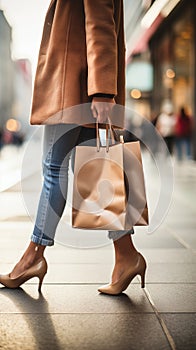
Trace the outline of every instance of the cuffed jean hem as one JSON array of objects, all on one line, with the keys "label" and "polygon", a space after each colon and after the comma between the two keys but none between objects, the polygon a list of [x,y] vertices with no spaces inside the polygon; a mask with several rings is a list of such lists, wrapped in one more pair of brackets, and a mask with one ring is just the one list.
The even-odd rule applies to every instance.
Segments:
[{"label": "cuffed jean hem", "polygon": [[125,235],[128,234],[134,234],[134,230],[133,228],[129,230],[110,231],[108,231],[108,238],[113,240],[114,241],[118,240],[119,239]]},{"label": "cuffed jean hem", "polygon": [[54,245],[54,241],[45,239],[41,238],[43,239],[41,239],[38,237],[34,235],[31,236],[31,241],[37,244],[45,246],[52,246]]}]

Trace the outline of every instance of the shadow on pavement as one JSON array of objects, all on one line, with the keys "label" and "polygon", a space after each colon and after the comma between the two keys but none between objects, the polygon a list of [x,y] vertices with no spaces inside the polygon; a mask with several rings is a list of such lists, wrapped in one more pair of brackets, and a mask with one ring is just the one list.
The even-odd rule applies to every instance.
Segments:
[{"label": "shadow on pavement", "polygon": [[[43,344],[47,345],[47,343],[51,345],[53,349],[58,350],[62,349],[59,342],[52,319],[51,318],[50,313],[48,307],[48,303],[42,294],[40,293],[37,299],[32,297],[21,288],[13,289],[9,289],[5,287],[0,288],[0,293],[10,299],[20,311],[22,315],[27,323],[30,330],[34,338],[35,343],[37,349],[43,349]],[[36,315],[43,316],[43,319]]]}]

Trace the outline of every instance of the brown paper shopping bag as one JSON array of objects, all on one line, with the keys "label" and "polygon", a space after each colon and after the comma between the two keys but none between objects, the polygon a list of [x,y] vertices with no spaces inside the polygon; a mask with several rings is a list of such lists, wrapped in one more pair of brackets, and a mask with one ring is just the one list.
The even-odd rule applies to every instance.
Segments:
[{"label": "brown paper shopping bag", "polygon": [[73,195],[72,216],[72,227],[91,229],[98,229],[123,230],[124,226],[126,205],[126,196],[124,184],[123,159],[122,144],[109,146],[109,151],[106,150],[106,147],[100,147],[98,152],[96,147],[84,146],[76,146],[74,176]]},{"label": "brown paper shopping bag", "polygon": [[128,229],[134,226],[144,226],[148,225],[148,209],[146,193],[145,184],[144,174],[142,160],[141,150],[139,141],[130,142],[124,143],[123,152],[123,161],[125,182],[126,194],[126,209],[125,228]]},{"label": "brown paper shopping bag", "polygon": [[135,142],[127,143],[122,142],[109,146],[107,136],[106,139],[106,147],[100,147],[100,141],[99,134],[97,131],[97,147],[85,146],[77,146],[76,149],[74,175],[73,193],[72,214],[72,226],[76,228],[106,230],[123,230],[130,229],[135,225],[148,225],[148,214],[141,154],[139,141]]}]

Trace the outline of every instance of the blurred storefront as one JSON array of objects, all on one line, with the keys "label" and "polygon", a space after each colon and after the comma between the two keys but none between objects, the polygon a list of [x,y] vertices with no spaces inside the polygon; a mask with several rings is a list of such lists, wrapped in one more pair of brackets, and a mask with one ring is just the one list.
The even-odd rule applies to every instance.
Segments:
[{"label": "blurred storefront", "polygon": [[[195,67],[196,52],[195,35],[196,2],[191,0],[187,1],[180,1],[178,5],[173,11],[162,23],[151,39],[149,45],[154,71],[154,87],[152,93],[152,109],[156,114],[166,103],[170,104],[175,113],[178,113],[181,107],[185,107],[190,115],[195,117],[196,113],[196,95],[195,86],[196,82]],[[193,136],[192,140],[193,146],[193,154],[195,160],[196,158],[196,152],[195,133],[193,130]]]},{"label": "blurred storefront", "polygon": [[194,87],[195,81],[194,77],[195,71],[194,63],[195,59],[194,36],[194,28],[195,16],[194,11],[196,3],[190,0],[188,1],[181,1],[172,14],[165,19],[151,39],[149,44],[154,71],[154,83],[152,103],[152,109],[158,112],[165,100],[166,101],[170,101],[176,111],[183,105],[187,106],[191,114],[193,114],[195,110],[195,95]]},{"label": "blurred storefront", "polygon": [[11,50],[12,30],[4,15],[3,11],[0,10],[0,68],[0,128],[4,128],[3,127],[6,121],[10,116],[12,112],[12,106],[14,98],[13,76],[14,72],[13,62],[11,58]]},{"label": "blurred storefront", "polygon": [[[126,32],[129,36],[127,40],[128,47],[127,58],[127,103],[135,108],[137,111],[142,113],[142,107],[147,118],[152,119],[167,105],[176,113],[179,111],[180,107],[185,106],[190,114],[194,117],[196,116],[196,72],[195,68],[196,52],[196,2],[193,0],[156,0],[154,1],[141,1],[140,6],[137,11],[137,24],[133,29],[133,34],[130,34],[131,25],[127,18],[133,15],[130,8],[125,18],[126,22]],[[134,79],[134,74],[130,74],[136,64],[144,64],[148,65],[148,75],[142,74],[140,69],[134,72],[136,76]],[[196,160],[196,137],[193,137],[193,149],[194,157]],[[144,89],[140,81],[148,79],[147,89]],[[125,0],[125,13],[128,9]],[[134,96],[135,90],[138,91]]]},{"label": "blurred storefront", "polygon": [[32,82],[31,65],[28,59],[24,58],[24,59],[13,60],[11,52],[12,40],[12,28],[8,22],[2,10],[0,10],[0,43],[1,41],[0,50],[0,148],[6,144],[14,143],[19,144],[26,137],[30,134],[29,115],[30,106],[32,91]]},{"label": "blurred storefront", "polygon": [[31,102],[32,88],[32,73],[31,64],[28,59],[23,58],[23,59],[14,60],[13,65],[14,63],[14,101],[13,105],[12,112],[13,117],[21,123],[22,132],[27,135],[32,131],[29,122],[30,106]]}]

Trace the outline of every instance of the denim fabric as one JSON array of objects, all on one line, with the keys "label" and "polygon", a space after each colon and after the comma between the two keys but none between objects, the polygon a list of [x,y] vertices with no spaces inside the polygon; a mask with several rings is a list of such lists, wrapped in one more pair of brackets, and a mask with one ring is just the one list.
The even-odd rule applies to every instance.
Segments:
[{"label": "denim fabric", "polygon": [[[95,129],[91,128],[86,128],[81,126],[64,124],[59,124],[57,125],[48,125],[44,127],[44,138],[42,163],[44,180],[41,194],[34,229],[31,238],[31,240],[35,243],[48,246],[52,246],[54,243],[55,232],[60,219],[63,213],[66,203],[68,184],[68,178],[69,162],[75,146],[82,143],[95,145]],[[108,238],[115,240],[128,233],[133,233],[133,229],[128,231],[109,231]]]}]

